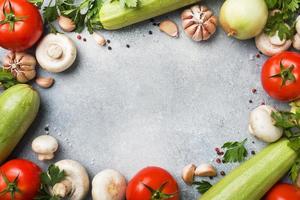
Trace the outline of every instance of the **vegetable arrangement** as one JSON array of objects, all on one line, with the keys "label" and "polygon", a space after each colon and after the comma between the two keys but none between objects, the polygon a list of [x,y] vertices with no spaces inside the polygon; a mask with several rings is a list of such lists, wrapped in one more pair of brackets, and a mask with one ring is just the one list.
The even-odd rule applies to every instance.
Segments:
[{"label": "vegetable arrangement", "polygon": [[[268,200],[291,200],[300,198],[300,159],[298,153],[300,149],[300,103],[296,101],[300,98],[299,72],[300,54],[286,51],[292,46],[296,49],[300,49],[300,19],[297,12],[300,6],[300,0],[226,0],[221,8],[219,20],[222,27],[227,34],[241,40],[255,38],[255,44],[262,53],[272,57],[264,63],[261,74],[261,82],[267,94],[276,100],[288,102],[293,101],[291,111],[279,111],[268,105],[259,106],[250,113],[249,132],[260,140],[271,144],[247,161],[248,152],[245,145],[248,140],[227,142],[220,148],[215,149],[220,158],[215,161],[219,163],[243,163],[215,185],[205,180],[194,180],[198,177],[214,177],[218,175],[217,169],[211,163],[191,164],[185,166],[182,172],[182,179],[187,185],[194,186],[202,196],[200,200],[256,200],[264,197]],[[54,28],[53,24],[56,20],[61,30],[65,32],[81,32],[86,28],[93,36],[99,45],[104,46],[110,42],[94,31],[102,29],[116,30],[198,2],[199,0],[166,1],[156,0],[84,0],[78,3],[73,0],[54,0],[45,6],[43,0],[0,0],[0,46],[11,51],[3,60],[3,66],[0,72],[0,83],[5,90],[0,96],[0,137],[3,142],[0,145],[0,163],[4,162],[32,123],[38,112],[40,101],[39,94],[28,85],[23,84],[35,79],[36,83],[43,88],[50,88],[54,82],[53,77],[36,77],[37,71],[36,65],[49,72],[56,73],[63,72],[72,66],[76,59],[77,51],[75,44],[69,37]],[[46,172],[42,172],[40,168],[29,161],[20,159],[9,161],[0,167],[0,199],[41,200],[54,200],[67,199],[78,200],[85,199],[90,189],[90,181],[86,168],[77,161],[67,159],[51,164]],[[92,196],[94,200],[108,199],[115,200],[138,200],[142,199],[157,200],[176,200],[180,198],[180,192],[177,182],[169,172],[159,167],[147,167],[138,172],[127,184],[125,177],[120,172],[113,169],[102,170],[92,179]],[[182,27],[187,36],[197,42],[210,39],[217,30],[218,19],[209,8],[203,5],[194,5],[182,11],[181,15]],[[53,159],[59,147],[58,141],[53,136],[41,135],[32,142],[32,149],[41,161]],[[179,28],[174,21],[164,20],[158,26],[161,31],[172,37],[179,37]],[[50,33],[40,40],[35,51],[35,57],[24,51],[36,44],[43,32],[43,23],[38,8],[41,8],[44,21]],[[295,185],[276,183],[289,171],[290,178]],[[225,172],[221,171],[220,175],[225,176]]]}]

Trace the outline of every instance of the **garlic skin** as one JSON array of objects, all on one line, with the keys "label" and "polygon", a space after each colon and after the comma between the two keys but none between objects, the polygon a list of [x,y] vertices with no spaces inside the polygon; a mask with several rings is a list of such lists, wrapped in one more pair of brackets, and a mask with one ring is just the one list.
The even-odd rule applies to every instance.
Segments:
[{"label": "garlic skin", "polygon": [[205,6],[195,5],[190,8],[183,11],[181,15],[182,23],[182,25],[186,34],[195,41],[199,41],[208,40],[215,32],[217,28],[218,21],[216,16],[214,16],[212,11],[207,7]]},{"label": "garlic skin", "polygon": [[36,69],[35,71],[36,63],[36,59],[31,55],[24,52],[10,52],[4,57],[3,62],[3,69],[10,71],[17,80],[17,81],[21,83],[25,83],[35,78],[36,74]]},{"label": "garlic skin", "polygon": [[273,111],[277,111],[272,107],[267,105],[261,105],[253,110],[250,114],[249,127],[249,132],[256,137],[261,140],[268,143],[274,142],[278,140],[282,137],[283,133],[282,129],[275,126],[272,118],[271,115]]}]

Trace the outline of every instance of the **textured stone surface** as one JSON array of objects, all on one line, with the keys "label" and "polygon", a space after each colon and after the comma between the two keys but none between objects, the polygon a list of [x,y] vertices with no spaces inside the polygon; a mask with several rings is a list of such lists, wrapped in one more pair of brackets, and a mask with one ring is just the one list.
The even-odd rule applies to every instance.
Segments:
[{"label": "textured stone surface", "polygon": [[[272,105],[276,104],[262,90],[260,82],[260,70],[264,57],[251,59],[258,53],[252,40],[243,42],[228,38],[220,28],[215,37],[208,42],[196,43],[187,38],[180,25],[179,11],[156,19],[156,21],[167,18],[171,18],[177,22],[180,28],[180,39],[173,39],[162,33],[148,21],[119,31],[109,32],[102,32],[106,38],[111,40],[111,51],[104,47],[99,47],[88,33],[83,33],[82,37],[87,39],[86,43],[76,39],[76,34],[68,34],[77,43],[79,54],[76,64],[69,71],[59,74],[49,74],[40,70],[39,74],[54,76],[57,83],[50,89],[46,90],[36,87],[41,92],[42,104],[38,118],[11,157],[23,157],[33,160],[45,168],[49,163],[38,162],[30,147],[32,140],[37,136],[44,133],[44,127],[49,124],[50,134],[59,139],[60,149],[54,161],[65,159],[76,159],[86,166],[91,177],[101,170],[108,168],[113,168],[122,172],[129,179],[141,168],[151,165],[161,166],[169,170],[177,179],[180,185],[182,199],[195,199],[198,195],[195,189],[184,185],[180,177],[182,167],[191,162],[198,164],[204,162],[212,162],[216,155],[213,149],[227,141],[238,140],[249,138],[247,145],[249,151],[258,150],[264,145],[257,141],[253,144],[254,139],[249,136],[247,129],[249,111],[264,101]],[[212,7],[217,13],[222,1],[206,1],[207,5]],[[219,165],[213,162],[219,170],[230,171],[233,166]],[[252,88],[257,88],[257,95],[251,92]],[[220,176],[216,178],[211,182],[219,181]],[[0,55],[4,55],[4,50],[0,50]],[[154,34],[147,34],[150,29]],[[131,46],[127,49],[126,44]]]}]

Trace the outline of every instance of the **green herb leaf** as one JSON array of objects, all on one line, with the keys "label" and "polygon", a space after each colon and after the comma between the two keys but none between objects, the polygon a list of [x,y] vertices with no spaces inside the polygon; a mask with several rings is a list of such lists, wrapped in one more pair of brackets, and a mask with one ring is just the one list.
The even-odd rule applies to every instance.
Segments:
[{"label": "green herb leaf", "polygon": [[192,184],[197,186],[196,187],[197,191],[201,194],[203,194],[209,190],[212,186],[208,181],[204,181],[205,180],[201,181],[195,182]]},{"label": "green herb leaf", "polygon": [[293,183],[296,183],[298,176],[298,175],[300,171],[300,158],[298,158],[295,162],[291,168],[289,172],[289,176]]},{"label": "green herb leaf", "polygon": [[49,6],[44,7],[43,12],[43,16],[45,23],[50,23],[56,20],[59,16],[58,12],[57,7],[56,5],[52,6],[49,5]]},{"label": "green herb leaf", "polygon": [[248,154],[247,150],[246,150],[245,146],[244,146],[247,140],[248,139],[246,139],[241,142],[228,142],[223,145],[222,148],[223,149],[225,150],[224,158],[223,159],[225,163],[240,162],[244,161]]},{"label": "green herb leaf", "polygon": [[43,6],[44,0],[29,0],[27,1],[35,5],[36,7],[41,8],[42,4]]},{"label": "green herb leaf", "polygon": [[3,88],[6,89],[15,85],[19,83],[17,81],[11,73],[6,71],[1,68],[0,69],[0,86],[1,86],[5,87]]}]

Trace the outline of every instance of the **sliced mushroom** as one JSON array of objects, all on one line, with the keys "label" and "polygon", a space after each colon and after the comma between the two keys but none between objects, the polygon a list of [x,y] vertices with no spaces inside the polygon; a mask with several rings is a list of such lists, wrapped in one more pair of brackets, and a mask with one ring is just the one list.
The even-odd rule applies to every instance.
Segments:
[{"label": "sliced mushroom", "polygon": [[70,38],[63,34],[58,33],[56,34],[51,34],[53,33],[49,34],[45,37],[43,39],[39,44],[36,50],[36,56],[37,60],[41,67],[47,71],[54,72],[56,73],[64,71],[70,67],[74,62],[76,58],[77,52],[77,51],[76,47],[74,43]]},{"label": "sliced mushroom", "polygon": [[280,42],[277,42],[281,39],[275,39],[275,37],[279,37],[276,35],[272,38],[267,35],[268,34],[262,33],[256,37],[255,40],[256,46],[264,55],[268,56],[272,56],[276,54],[280,53],[289,49],[292,43],[292,41],[291,40],[287,40],[281,45],[277,45],[275,44],[280,44]]},{"label": "sliced mushroom", "polygon": [[84,200],[89,190],[89,178],[86,170],[79,162],[72,160],[62,160],[54,164],[59,168],[59,169],[64,171],[66,175],[65,179],[61,182],[55,185],[54,186],[52,192],[54,196],[57,196],[61,198],[67,198],[71,200]]},{"label": "sliced mushroom", "polygon": [[125,195],[126,189],[127,186],[125,177],[119,172],[115,170],[111,169],[106,169],[97,174],[94,178],[92,182],[92,194],[93,200],[121,200],[125,199]]},{"label": "sliced mushroom", "polygon": [[53,137],[49,135],[41,135],[33,140],[32,145],[32,150],[38,155],[38,159],[42,161],[45,160],[50,160],[54,158],[54,154],[57,150],[58,148],[58,144],[57,140]]}]

